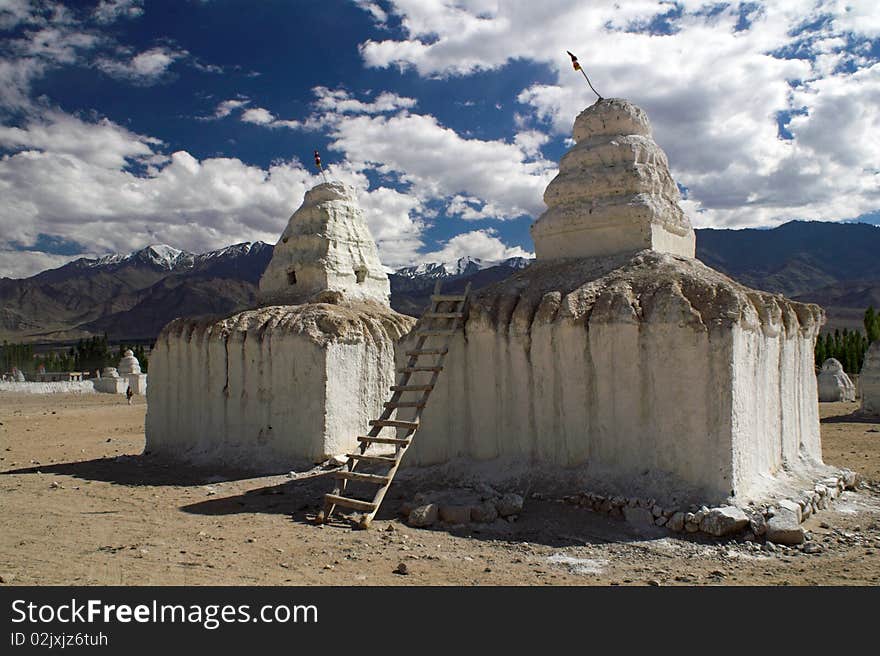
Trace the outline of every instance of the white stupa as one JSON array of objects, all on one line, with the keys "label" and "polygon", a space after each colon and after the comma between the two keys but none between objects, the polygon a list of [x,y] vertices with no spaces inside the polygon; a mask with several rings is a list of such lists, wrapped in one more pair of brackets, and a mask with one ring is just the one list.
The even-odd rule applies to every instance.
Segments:
[{"label": "white stupa", "polygon": [[859,377],[859,387],[861,395],[861,412],[867,415],[880,417],[880,340],[875,340],[867,351]]},{"label": "white stupa", "polygon": [[94,380],[94,387],[97,392],[116,394],[124,394],[128,386],[128,380],[120,375],[116,367],[104,367],[101,372],[101,376]]},{"label": "white stupa", "polygon": [[297,304],[313,300],[315,295],[327,291],[343,292],[349,300],[371,300],[388,305],[390,293],[389,280],[379,260],[378,252],[356,199],[356,190],[352,187],[336,181],[319,185],[306,192],[303,204],[290,218],[286,228],[274,249],[272,258],[259,283],[260,303],[264,305]]},{"label": "white stupa", "polygon": [[824,402],[855,401],[855,387],[850,378],[845,372],[841,363],[836,358],[827,358],[823,364],[820,372],[817,377],[819,401]]},{"label": "white stupa", "polygon": [[561,158],[558,174],[545,190],[544,200],[548,208],[530,228],[538,259],[603,256],[646,249],[691,257],[695,256],[695,236],[690,222],[679,205],[680,193],[669,171],[666,155],[653,140],[650,124],[644,111],[623,99],[603,99],[583,111],[575,120],[573,134],[576,145]]},{"label": "white stupa", "polygon": [[[575,145],[562,159],[559,174],[545,190],[547,209],[531,228],[538,261],[503,281],[476,292],[471,298],[464,333],[453,338],[443,373],[422,416],[419,434],[407,456],[407,465],[440,465],[469,477],[528,480],[531,485],[559,488],[565,480],[575,489],[680,502],[743,504],[810,484],[829,470],[822,464],[813,346],[824,317],[820,308],[742,286],[694,258],[694,231],[678,204],[679,195],[662,150],[653,142],[646,113],[625,100],[601,100],[580,113],[574,124]],[[398,346],[400,364],[414,341],[412,336]]]},{"label": "white stupa", "polygon": [[260,307],[217,320],[177,319],[164,327],[151,354],[145,450],[178,460],[264,472],[283,472],[356,449],[356,437],[369,430],[369,420],[378,416],[395,377],[394,343],[413,326],[414,320],[389,308],[389,283],[352,188],[338,183],[322,183],[307,192],[302,206],[292,215],[260,283]]},{"label": "white stupa", "polygon": [[118,374],[121,376],[127,376],[133,374],[141,374],[141,368],[139,362],[131,349],[127,349],[124,354],[117,367]]}]

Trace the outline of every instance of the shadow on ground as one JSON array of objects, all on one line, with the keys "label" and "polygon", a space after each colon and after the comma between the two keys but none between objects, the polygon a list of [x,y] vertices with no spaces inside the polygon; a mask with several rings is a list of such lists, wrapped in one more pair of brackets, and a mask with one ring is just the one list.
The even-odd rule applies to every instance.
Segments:
[{"label": "shadow on ground", "polygon": [[[454,525],[440,524],[421,529],[406,527],[407,531],[433,531],[480,540],[513,543],[530,542],[554,547],[585,546],[614,543],[631,543],[669,538],[671,534],[657,527],[639,527],[618,518],[612,518],[574,506],[551,501],[528,499],[523,514],[513,523],[500,519],[491,524]],[[180,507],[183,512],[214,516],[247,513],[270,513],[287,515],[293,522],[317,529],[313,520],[323,504],[323,496],[333,486],[332,471],[321,475],[253,489],[242,494],[198,502]],[[394,520],[404,521],[399,512],[404,500],[412,498],[412,491],[391,489],[369,531],[384,531]],[[332,521],[321,529],[347,532],[358,529],[356,525],[357,514],[347,517],[336,512]],[[719,544],[708,538],[688,536],[689,541],[710,544]]]},{"label": "shadow on ground", "polygon": [[178,486],[201,485],[254,478],[254,473],[230,470],[221,472],[214,468],[205,468],[189,466],[173,463],[151,455],[123,455],[80,461],[36,465],[29,467],[2,471],[0,475],[43,474],[67,475],[85,480],[100,481],[129,486]]},{"label": "shadow on ground", "polygon": [[826,417],[821,419],[820,422],[824,424],[845,423],[856,423],[873,424],[880,427],[880,417],[874,416],[870,416],[863,414],[858,410],[846,415],[838,415]]}]

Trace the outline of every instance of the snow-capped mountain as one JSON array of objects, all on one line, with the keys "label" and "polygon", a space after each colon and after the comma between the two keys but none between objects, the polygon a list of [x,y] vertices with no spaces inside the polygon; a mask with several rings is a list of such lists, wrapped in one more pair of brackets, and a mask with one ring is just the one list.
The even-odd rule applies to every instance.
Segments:
[{"label": "snow-capped mountain", "polygon": [[521,257],[515,257],[502,260],[486,260],[474,257],[466,256],[450,262],[445,262],[424,263],[419,265],[400,268],[395,273],[400,276],[414,279],[419,278],[423,279],[452,278],[471,275],[478,271],[497,266],[502,266],[517,270],[527,267],[531,260]]},{"label": "snow-capped mountain", "polygon": [[78,268],[100,269],[128,264],[145,264],[167,271],[183,271],[223,260],[235,259],[272,248],[272,246],[263,242],[245,242],[200,254],[190,253],[165,244],[151,244],[139,250],[124,254],[112,254],[96,258],[81,258],[60,269],[73,265]]},{"label": "snow-capped mountain", "polygon": [[127,254],[114,254],[96,258],[80,258],[56,269],[51,269],[26,279],[0,279],[0,337],[13,339],[29,337],[51,341],[77,338],[105,332],[118,338],[152,338],[171,319],[182,314],[218,314],[250,306],[255,301],[257,284],[271,257],[273,246],[262,242],[246,242],[197,255],[163,244],[153,244]]}]

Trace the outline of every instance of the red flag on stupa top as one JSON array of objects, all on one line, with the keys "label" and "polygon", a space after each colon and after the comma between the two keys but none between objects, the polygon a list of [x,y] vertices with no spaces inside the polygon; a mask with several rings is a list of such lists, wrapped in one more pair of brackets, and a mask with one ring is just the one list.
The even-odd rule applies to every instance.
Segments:
[{"label": "red flag on stupa top", "polygon": [[578,61],[577,57],[572,53],[570,51],[566,51],[569,56],[570,56],[573,67],[575,71],[580,71],[583,75],[592,91],[594,92],[600,101],[604,98],[596,91],[588,77],[586,73],[582,68]]},{"label": "red flag on stupa top", "polygon": [[321,171],[323,170],[320,156],[319,151],[316,149],[314,153],[315,164],[318,170]]}]

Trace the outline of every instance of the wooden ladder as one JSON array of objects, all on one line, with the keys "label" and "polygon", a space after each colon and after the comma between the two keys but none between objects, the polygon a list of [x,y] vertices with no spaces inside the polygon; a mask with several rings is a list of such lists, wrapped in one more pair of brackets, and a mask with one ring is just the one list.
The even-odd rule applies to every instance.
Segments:
[{"label": "wooden ladder", "polygon": [[[358,452],[347,454],[347,462],[334,474],[337,481],[332,493],[326,494],[323,509],[316,517],[316,523],[328,522],[337,505],[363,512],[358,523],[361,528],[368,528],[387,492],[418,427],[421,415],[442,371],[451,339],[460,329],[466,302],[470,292],[470,282],[461,295],[440,294],[440,281],[436,281],[431,306],[422,316],[416,333],[417,341],[414,349],[406,352],[408,358],[405,366],[397,370],[401,378],[390,388],[392,394],[379,418],[370,422],[371,429],[367,436],[358,436]],[[371,501],[352,498],[344,495],[349,481],[378,485],[378,489]],[[367,451],[372,444],[394,445],[394,454],[371,454]],[[374,465],[387,471],[380,474],[354,471],[360,463]],[[425,384],[410,384],[412,375],[430,374],[430,379]],[[378,436],[386,426],[398,430],[395,438]],[[398,409],[413,409],[412,417],[403,421],[397,414]],[[417,400],[402,400],[404,395],[418,394]],[[426,363],[419,358],[435,356],[434,362]],[[432,338],[440,338],[440,345]]]}]

